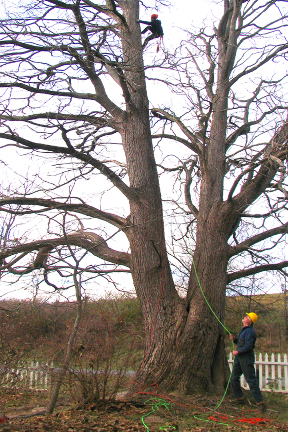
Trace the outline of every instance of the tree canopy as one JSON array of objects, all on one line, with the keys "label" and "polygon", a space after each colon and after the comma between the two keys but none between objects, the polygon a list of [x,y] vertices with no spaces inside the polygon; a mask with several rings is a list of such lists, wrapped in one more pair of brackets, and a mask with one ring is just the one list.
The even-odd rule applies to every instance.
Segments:
[{"label": "tree canopy", "polygon": [[[225,291],[228,285],[240,279],[269,271],[284,271],[288,263],[284,250],[287,239],[287,98],[286,94],[287,8],[284,1],[222,1],[222,16],[210,25],[185,30],[181,44],[173,52],[163,46],[157,57],[150,55],[155,46],[142,47],[138,8],[149,6],[138,0],[73,1],[45,0],[32,2],[8,13],[0,23],[1,94],[1,150],[4,164],[11,169],[11,155],[18,153],[24,167],[30,159],[33,164],[25,179],[15,184],[3,182],[0,203],[1,215],[12,215],[22,235],[6,237],[0,250],[1,272],[19,276],[41,270],[46,283],[57,289],[52,274],[64,277],[71,269],[69,258],[71,247],[89,258],[89,263],[78,271],[109,276],[111,272],[129,271],[143,312],[147,337],[147,349],[138,377],[141,387],[157,382],[162,388],[190,391],[198,387],[207,390],[223,389],[227,368],[224,351],[223,330],[213,317],[203,297],[203,292],[220,320],[224,320]],[[176,286],[184,274],[185,295],[179,295]],[[165,242],[164,225],[167,231],[171,222],[171,241]],[[155,96],[149,94],[149,84],[154,82]],[[41,229],[36,229],[35,222],[41,221]],[[28,225],[26,233],[22,226],[24,220]],[[125,240],[116,241],[121,232]]]}]

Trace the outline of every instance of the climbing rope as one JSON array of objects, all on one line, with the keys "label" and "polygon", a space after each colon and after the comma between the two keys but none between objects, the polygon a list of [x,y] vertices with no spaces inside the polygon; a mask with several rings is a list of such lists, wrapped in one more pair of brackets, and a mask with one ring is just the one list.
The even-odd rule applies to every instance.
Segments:
[{"label": "climbing rope", "polygon": [[[156,397],[147,400],[144,404],[151,404],[151,410],[146,414],[142,416],[141,420],[147,432],[149,432],[149,427],[144,420],[157,411],[161,406],[168,410],[170,410],[173,406],[178,405],[186,407],[190,407],[190,405],[185,405],[174,401],[167,396],[157,394],[158,385],[157,383],[153,383],[137,392],[138,394],[154,396]],[[216,412],[225,398],[229,387],[232,371],[231,372],[223,396],[217,406],[213,410],[213,415],[209,415],[203,418],[198,415],[194,415],[194,418],[201,421],[210,422],[215,422],[220,425],[229,426],[228,420],[228,416]],[[212,314],[225,331],[230,335],[231,333],[225,326],[219,318],[211,306],[203,290],[196,268],[194,260],[192,255],[192,262],[198,284],[203,297]],[[253,425],[270,423],[273,421],[268,418],[260,417],[245,418],[245,411],[244,411],[241,419],[231,419],[233,423],[244,423]],[[152,339],[152,335],[159,309],[163,286],[164,272],[164,262],[163,264],[163,270],[159,298],[155,316],[150,335],[150,339],[143,363],[141,367],[142,367],[147,355]],[[167,431],[175,430],[175,427],[171,425],[160,426],[160,430]],[[154,387],[155,385],[156,389],[155,392],[145,391],[147,387]],[[232,339],[232,347],[234,351],[234,343]]]},{"label": "climbing rope", "polygon": [[[216,319],[229,335],[232,333],[228,330],[218,317],[212,308],[202,288],[197,272],[194,260],[192,255],[192,261],[197,281],[202,294],[204,299],[210,310]],[[265,424],[273,421],[268,418],[246,418],[244,414],[248,411],[244,411],[241,419],[234,420],[234,423],[246,423],[255,425],[259,423]],[[208,419],[203,419],[199,417],[194,415],[194,418],[204,421],[210,421],[217,422],[218,424],[229,425],[222,421],[228,420],[228,417],[218,413],[216,417],[215,415],[209,417]],[[227,393],[231,378],[232,374],[232,370],[231,370],[226,389],[222,398],[219,403],[213,411],[215,413],[222,403]],[[234,352],[234,343],[232,339],[232,346]],[[257,410],[253,412],[259,413]],[[233,370],[233,363],[232,368]]]},{"label": "climbing rope", "polygon": [[[226,331],[230,336],[231,333],[225,326],[218,317],[212,308],[206,297],[201,285],[197,272],[194,260],[192,255],[192,261],[196,277],[197,281],[204,299],[208,306],[210,310],[214,316],[220,324]],[[232,340],[233,346],[234,348],[234,344]]]},{"label": "climbing rope", "polygon": [[[231,335],[231,333],[225,326],[218,317],[211,306],[203,290],[199,279],[194,260],[193,255],[192,257],[192,261],[196,277],[198,284],[204,299],[209,308],[213,315],[220,324],[229,335]],[[215,411],[219,408],[223,401],[227,393],[229,386],[231,378],[232,373],[232,369],[231,371],[228,380],[226,388],[223,396],[219,403],[214,410]],[[232,339],[232,346],[234,352],[234,343]],[[233,369],[233,365],[232,363],[232,367]]]},{"label": "climbing rope", "polygon": [[[158,398],[151,398],[146,401],[145,404],[151,404],[151,408],[153,409],[146,414],[142,416],[141,420],[147,432],[149,432],[149,428],[146,423],[145,424],[144,418],[148,417],[156,411],[159,410],[160,407],[163,407],[168,410],[175,404],[171,403],[173,404],[170,403],[166,400]],[[170,426],[166,426],[159,429],[162,430],[167,430],[168,427],[171,427],[175,429],[175,427],[168,425]]]}]

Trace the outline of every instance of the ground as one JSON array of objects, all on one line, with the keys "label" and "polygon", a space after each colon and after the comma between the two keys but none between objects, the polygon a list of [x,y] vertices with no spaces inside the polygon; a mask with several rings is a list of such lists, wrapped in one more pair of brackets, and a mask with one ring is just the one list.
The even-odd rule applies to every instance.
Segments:
[{"label": "ground", "polygon": [[[54,414],[46,417],[44,413],[47,397],[47,393],[25,392],[0,389],[0,405],[1,415],[0,432],[42,432],[46,431],[61,432],[121,432],[144,432],[177,431],[182,432],[199,431],[245,431],[288,431],[288,394],[264,394],[268,407],[265,413],[257,412],[248,393],[247,405],[238,407],[232,404],[228,395],[217,410],[214,411],[221,399],[202,396],[184,397],[170,395],[165,397],[154,394],[146,395],[141,401],[133,402],[116,401],[105,405],[95,405],[91,404],[81,409],[71,405],[67,399],[61,398]],[[8,418],[5,422],[5,416]]]}]

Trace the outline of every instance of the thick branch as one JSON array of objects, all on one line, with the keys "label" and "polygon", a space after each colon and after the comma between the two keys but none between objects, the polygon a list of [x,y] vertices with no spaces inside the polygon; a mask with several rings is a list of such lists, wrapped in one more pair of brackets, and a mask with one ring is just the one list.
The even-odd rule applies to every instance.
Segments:
[{"label": "thick branch", "polygon": [[263,232],[250,238],[235,246],[230,248],[230,254],[231,256],[236,255],[244,251],[248,250],[251,246],[274,236],[283,234],[288,233],[288,223],[286,223],[281,226]]},{"label": "thick branch", "polygon": [[[128,253],[122,252],[109,248],[105,240],[100,236],[91,232],[81,231],[59,238],[35,241],[30,243],[18,245],[12,248],[0,251],[0,261],[8,257],[20,253],[22,254],[38,250],[39,251],[32,265],[31,264],[25,272],[31,271],[36,268],[44,267],[49,253],[58,246],[63,246],[67,245],[80,247],[88,251],[94,255],[104,260],[112,263],[129,267],[130,265],[130,256]],[[7,264],[4,265],[7,269]]]},{"label": "thick branch", "polygon": [[54,112],[47,112],[41,113],[19,116],[15,115],[4,115],[0,114],[0,118],[3,120],[17,122],[21,121],[26,122],[33,120],[44,119],[55,120],[59,121],[63,120],[72,121],[72,120],[76,122],[81,121],[89,123],[95,125],[105,126],[109,127],[109,126],[113,127],[112,124],[112,118],[108,119],[96,117],[92,115],[86,114],[88,115],[82,114],[66,114]]},{"label": "thick branch", "polygon": [[158,134],[152,135],[152,139],[156,139],[163,138],[170,139],[185,145],[186,147],[195,152],[196,152],[195,146],[189,141],[186,140],[181,137],[174,135],[162,133],[160,134]]},{"label": "thick branch", "polygon": [[14,82],[16,83],[0,83],[0,88],[20,88],[34,94],[42,94],[62,97],[68,97],[72,99],[74,98],[79,99],[92,100],[97,101],[97,97],[95,94],[91,93],[80,93],[69,91],[70,92],[60,91],[55,91],[47,89],[40,88],[38,87],[34,87],[30,85]]},{"label": "thick branch", "polygon": [[54,5],[64,9],[70,9],[72,10],[75,6],[72,2],[71,4],[63,2],[59,0],[45,0],[48,1],[50,3],[54,4]]},{"label": "thick branch", "polygon": [[50,152],[56,154],[63,154],[68,156],[73,157],[86,163],[94,167],[100,171],[104,176],[112,182],[112,184],[128,198],[133,200],[137,199],[137,195],[135,191],[131,190],[120,178],[117,174],[116,174],[102,162],[93,158],[93,157],[88,154],[82,153],[68,148],[43,144],[36,143],[25,139],[15,135],[4,133],[0,133],[0,138],[2,138],[16,142],[18,144],[22,144],[26,147],[33,150],[42,150]]},{"label": "thick branch", "polygon": [[201,143],[197,138],[196,135],[191,132],[181,121],[181,120],[174,115],[169,113],[162,109],[156,108],[151,109],[151,111],[154,116],[160,118],[158,117],[168,120],[177,124],[181,130],[187,137],[191,142],[190,147],[194,152],[200,156],[201,156],[202,152]]},{"label": "thick branch", "polygon": [[125,20],[124,16],[117,11],[115,2],[112,0],[106,0],[106,3],[108,7],[100,6],[96,4],[89,0],[83,0],[84,3],[100,12],[102,12],[119,22],[127,26],[126,20]]},{"label": "thick branch", "polygon": [[192,202],[190,190],[190,188],[192,181],[192,171],[196,164],[196,161],[194,161],[189,169],[186,165],[184,165],[184,169],[186,174],[186,180],[184,189],[185,199],[186,204],[191,212],[194,216],[196,219],[198,216],[199,211],[196,207]]},{"label": "thick branch", "polygon": [[99,76],[95,71],[94,66],[91,65],[91,61],[85,61],[75,48],[70,47],[69,51],[77,61],[81,67],[86,73],[94,87],[96,95],[95,100],[101,105],[112,115],[114,119],[119,121],[124,113],[122,109],[118,107],[115,103],[111,101],[107,94],[104,86]]},{"label": "thick branch", "polygon": [[[111,213],[105,212],[83,203],[79,204],[75,204],[63,203],[52,200],[36,198],[16,197],[8,198],[0,199],[0,210],[5,210],[2,206],[9,205],[13,205],[38,206],[45,207],[49,210],[62,210],[71,212],[75,212],[81,214],[108,222],[120,229],[124,229],[127,225],[127,221],[126,219]],[[19,213],[19,209],[17,209],[17,213]]]},{"label": "thick branch", "polygon": [[[243,213],[245,209],[249,207],[264,191],[271,183],[271,182],[279,170],[281,161],[287,159],[287,149],[288,127],[288,122],[285,122],[281,128],[274,136],[266,148],[261,166],[254,178],[248,178],[241,187],[241,192],[233,198],[234,208],[237,208],[238,213]],[[234,191],[238,183],[242,177],[242,173],[233,184],[232,189]],[[259,161],[256,165],[254,161],[252,166],[247,168],[245,171],[253,170],[255,166],[260,163]],[[229,197],[233,196],[230,191]],[[276,162],[278,158],[280,162]]]},{"label": "thick branch", "polygon": [[227,275],[227,284],[228,284],[235,280],[246,277],[254,275],[262,272],[280,270],[288,266],[288,261],[283,261],[283,262],[272,264],[267,264],[258,266],[250,269],[242,270],[237,272],[231,273]]}]

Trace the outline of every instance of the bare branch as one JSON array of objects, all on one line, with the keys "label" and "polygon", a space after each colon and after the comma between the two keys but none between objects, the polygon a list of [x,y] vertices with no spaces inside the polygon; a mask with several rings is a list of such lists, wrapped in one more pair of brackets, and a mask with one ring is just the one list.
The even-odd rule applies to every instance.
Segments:
[{"label": "bare branch", "polygon": [[30,149],[37,149],[50,152],[56,154],[62,154],[70,156],[82,161],[92,166],[97,169],[119,189],[125,196],[131,199],[137,199],[137,193],[129,188],[111,169],[101,162],[95,159],[88,154],[83,153],[79,152],[74,149],[55,146],[44,144],[37,143],[27,140],[16,135],[9,134],[5,133],[0,133],[0,138],[6,139],[17,143],[18,144],[22,144],[26,147]]},{"label": "bare branch", "polygon": [[[23,271],[25,274],[30,272],[36,268],[40,268],[44,267],[49,253],[58,246],[64,246],[68,244],[71,246],[77,246],[82,248],[94,255],[102,259],[119,265],[130,266],[130,255],[127,253],[117,251],[108,247],[105,239],[98,235],[92,232],[86,232],[80,231],[66,236],[66,237],[35,241],[30,243],[22,244],[0,251],[0,260],[3,260],[10,256],[12,256],[20,253],[25,255],[29,252],[37,250],[39,251],[33,263],[28,268]],[[5,268],[9,267],[14,260],[10,264],[5,263]]]},{"label": "bare branch", "polygon": [[[281,128],[274,136],[266,148],[261,166],[254,178],[249,178],[244,182],[238,195],[236,195],[233,199],[234,204],[240,214],[241,213],[258,198],[271,183],[279,169],[279,163],[273,158],[270,156],[275,156],[281,160],[285,160],[287,157],[288,122],[285,122]],[[255,162],[253,161],[250,166],[245,170],[245,174],[253,170],[255,166]],[[234,191],[240,180],[243,176],[240,174],[231,189]]]},{"label": "bare branch", "polygon": [[[73,204],[65,202],[65,203],[53,200],[37,198],[18,197],[0,198],[0,210],[6,211],[4,206],[9,205],[33,206],[37,206],[45,207],[47,211],[52,210],[60,210],[74,212],[88,216],[94,218],[108,222],[120,229],[125,229],[128,223],[127,220],[117,215],[99,210],[91,206],[84,203],[79,204],[73,203]],[[17,214],[21,213],[19,209],[17,209]]]},{"label": "bare branch", "polygon": [[237,272],[231,273],[227,275],[227,285],[235,280],[246,277],[258,274],[263,272],[281,270],[287,267],[288,265],[288,261],[279,262],[279,263],[260,265],[253,268],[242,270]]},{"label": "bare branch", "polygon": [[230,87],[234,84],[241,78],[246,75],[250,74],[260,68],[271,60],[276,58],[279,53],[287,50],[288,48],[288,44],[284,44],[286,45],[282,45],[274,50],[262,60],[258,62],[255,66],[246,68],[240,73],[233,78],[229,83]]},{"label": "bare branch", "polygon": [[198,139],[196,135],[194,134],[186,127],[184,125],[179,118],[178,118],[173,114],[171,114],[164,110],[159,108],[154,108],[150,110],[155,117],[163,116],[159,118],[163,118],[164,118],[172,122],[174,122],[178,125],[181,130],[189,139],[191,143],[190,146],[191,150],[192,148],[200,157],[202,153],[201,143]]},{"label": "bare branch", "polygon": [[279,235],[288,233],[288,223],[287,223],[278,227],[268,230],[265,231],[259,234],[249,238],[233,247],[230,247],[230,251],[229,251],[231,256],[236,255],[242,252],[247,250],[253,245],[267,239],[271,238],[276,235]]}]

